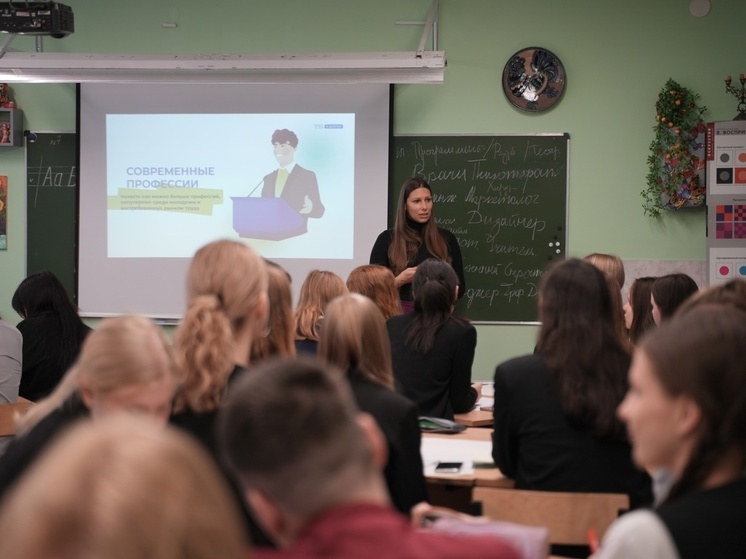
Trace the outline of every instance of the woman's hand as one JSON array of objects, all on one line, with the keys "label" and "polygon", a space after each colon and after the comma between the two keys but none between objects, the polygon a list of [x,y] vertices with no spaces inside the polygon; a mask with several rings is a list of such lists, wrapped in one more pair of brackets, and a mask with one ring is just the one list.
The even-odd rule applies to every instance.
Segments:
[{"label": "woman's hand", "polygon": [[416,266],[404,269],[395,279],[395,283],[397,288],[401,287],[403,285],[411,283],[417,268]]}]

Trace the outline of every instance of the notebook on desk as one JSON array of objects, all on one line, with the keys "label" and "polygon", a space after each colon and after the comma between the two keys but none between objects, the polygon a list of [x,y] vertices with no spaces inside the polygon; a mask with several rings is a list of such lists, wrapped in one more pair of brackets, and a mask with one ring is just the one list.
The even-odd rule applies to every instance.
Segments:
[{"label": "notebook on desk", "polygon": [[441,433],[458,433],[465,430],[466,426],[447,419],[425,416],[419,416],[419,422],[420,428],[422,432]]}]

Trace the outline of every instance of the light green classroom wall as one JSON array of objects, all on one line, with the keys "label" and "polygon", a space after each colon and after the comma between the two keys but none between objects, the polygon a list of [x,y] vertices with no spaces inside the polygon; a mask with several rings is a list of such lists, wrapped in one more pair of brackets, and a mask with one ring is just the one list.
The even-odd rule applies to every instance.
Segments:
[{"label": "light green classroom wall", "polygon": [[[652,221],[642,215],[640,191],[644,188],[647,149],[651,140],[655,99],[669,77],[699,93],[708,109],[707,120],[729,120],[735,115],[735,100],[724,92],[723,76],[746,72],[746,3],[742,0],[713,0],[710,14],[697,19],[688,12],[689,0],[596,0],[535,0],[527,3],[490,0],[440,0],[439,49],[447,52],[448,64],[444,85],[407,85],[395,87],[394,133],[511,133],[568,132],[571,136],[568,248],[571,255],[580,256],[594,251],[615,253],[626,259],[704,259],[704,213],[700,210]],[[108,2],[97,0],[68,0],[76,17],[76,34],[62,40],[44,38],[45,51],[200,53],[411,51],[418,47],[421,28],[394,24],[398,20],[425,20],[430,0],[277,0],[229,1],[179,0]],[[503,97],[499,76],[507,58],[527,46],[544,46],[559,56],[567,69],[567,89],[560,103],[546,114],[531,115],[514,110]],[[23,149],[9,149],[0,151],[0,173],[10,176],[9,251],[0,254],[0,314],[15,320],[9,299],[25,271],[25,206]],[[74,87],[66,85],[14,85],[14,96],[25,113],[26,127],[38,130],[70,130],[74,125]],[[534,348],[535,326],[478,326],[479,340],[474,369],[475,378],[489,378],[496,363]],[[12,46],[27,51],[34,50],[31,38],[18,38]],[[176,29],[163,29],[162,23],[177,23]]]}]

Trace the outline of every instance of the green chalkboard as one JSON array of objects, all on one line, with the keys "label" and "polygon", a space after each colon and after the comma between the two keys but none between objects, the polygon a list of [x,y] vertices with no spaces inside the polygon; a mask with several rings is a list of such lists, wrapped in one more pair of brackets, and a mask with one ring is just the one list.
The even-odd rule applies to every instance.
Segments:
[{"label": "green chalkboard", "polygon": [[541,277],[549,262],[565,257],[566,241],[569,136],[565,134],[474,136],[395,136],[392,143],[389,219],[393,223],[400,187],[409,177],[420,176],[429,183],[433,191],[437,223],[455,234],[461,246],[467,289],[455,312],[476,322],[533,322],[537,320],[537,292]]},{"label": "green chalkboard", "polygon": [[77,136],[73,133],[28,133],[26,140],[27,214],[27,274],[48,270],[57,275],[73,298],[77,300],[76,255],[77,177]]}]

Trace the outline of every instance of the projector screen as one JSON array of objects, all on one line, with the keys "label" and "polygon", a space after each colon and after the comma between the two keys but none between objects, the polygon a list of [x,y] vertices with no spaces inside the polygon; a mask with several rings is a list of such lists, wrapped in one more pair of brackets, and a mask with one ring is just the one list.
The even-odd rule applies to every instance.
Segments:
[{"label": "projector screen", "polygon": [[307,273],[313,269],[331,270],[345,278],[354,267],[367,263],[373,242],[386,225],[389,139],[389,84],[339,85],[81,84],[79,93],[80,176],[78,297],[81,314],[90,317],[136,312],[157,318],[178,319],[185,310],[185,273],[191,256],[200,246],[217,239],[238,239],[285,268],[292,275],[295,298]]}]

